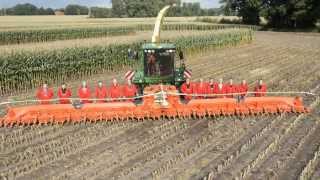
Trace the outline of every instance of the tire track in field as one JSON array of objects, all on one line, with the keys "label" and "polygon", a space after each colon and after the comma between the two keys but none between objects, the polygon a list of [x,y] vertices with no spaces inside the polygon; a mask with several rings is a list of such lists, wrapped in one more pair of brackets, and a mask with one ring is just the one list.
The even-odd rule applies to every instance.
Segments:
[{"label": "tire track in field", "polygon": [[[239,47],[235,47],[233,50],[226,53],[225,49],[220,49],[214,52],[210,51],[206,52],[203,56],[199,56],[196,58],[186,61],[189,66],[190,64],[193,68],[198,69],[200,69],[204,67],[208,67],[205,65],[213,65],[213,68],[218,68],[230,63],[235,63],[241,61],[241,60],[249,57],[252,58],[248,55],[253,55],[254,57],[258,57],[263,55],[265,54],[255,54],[252,52],[259,51],[269,50],[267,51],[275,50],[271,47],[264,47],[259,45],[253,44],[248,44]],[[201,63],[198,63],[200,59]]]},{"label": "tire track in field", "polygon": [[199,126],[203,126],[203,122],[199,121],[189,121],[189,125],[188,125],[187,129],[178,129],[171,132],[165,133],[162,136],[162,133],[151,139],[151,142],[148,138],[135,146],[129,148],[128,150],[127,148],[120,152],[119,152],[121,156],[122,161],[119,161],[119,159],[115,159],[115,161],[119,163],[112,165],[111,163],[101,162],[104,164],[99,164],[99,167],[108,167],[108,169],[102,168],[98,168],[84,175],[84,176],[89,178],[92,179],[97,179],[101,178],[104,179],[103,177],[110,177],[112,173],[120,171],[130,162],[132,162],[137,158],[141,157],[142,156],[145,158],[146,153],[165,145],[167,142],[180,136],[186,132],[192,131]]},{"label": "tire track in field", "polygon": [[[251,50],[261,50],[264,48],[260,46],[254,46],[248,45],[246,46],[238,47],[233,51],[232,51],[227,55],[231,57],[227,59],[224,60],[226,61],[221,61],[219,60],[226,57],[226,55],[223,49],[219,50],[218,50],[213,54],[209,50],[206,55],[202,56],[199,57],[201,58],[194,58],[190,60],[186,60],[186,64],[189,66],[192,66],[192,70],[202,69],[203,67],[207,67],[207,65],[213,66],[211,67],[214,68],[223,67],[221,66],[231,62],[233,63],[242,56],[246,54],[245,52]],[[199,59],[202,62],[200,63],[199,64]]]},{"label": "tire track in field", "polygon": [[319,180],[320,178],[320,161],[319,160],[315,163],[317,163],[314,171],[310,179],[313,180]]},{"label": "tire track in field", "polygon": [[[119,151],[115,151],[115,145],[117,145],[117,149],[124,148],[135,141],[140,137],[147,133],[145,129],[148,129],[154,126],[159,127],[164,126],[165,124],[174,125],[169,121],[162,120],[164,121],[145,122],[145,125],[130,130],[125,134],[120,135],[117,139],[113,138],[100,144],[98,144],[94,147],[90,147],[92,151],[87,150],[81,153],[72,155],[76,158],[78,156],[82,158],[77,161],[79,162],[73,162],[73,157],[69,157],[58,163],[63,164],[69,164],[65,171],[65,172],[58,170],[60,169],[55,170],[54,174],[59,174],[54,176],[57,178],[75,178],[79,175],[82,174],[91,168],[94,169],[98,168],[99,161],[105,161],[108,156],[113,155],[108,152],[113,151],[115,155]],[[91,163],[87,163],[85,159],[91,159]],[[181,122],[176,121],[177,124]],[[64,172],[60,174],[59,172]],[[155,136],[151,136],[150,138]]]},{"label": "tire track in field", "polygon": [[[275,153],[284,152],[286,154],[281,155],[280,159],[284,157],[289,154],[289,156],[296,152],[297,148],[299,148],[305,139],[310,135],[309,133],[310,131],[314,131],[316,130],[313,125],[314,125],[315,121],[312,123],[304,123],[306,122],[300,119],[302,119],[308,115],[305,114],[300,114],[285,130],[281,135],[277,135],[277,136],[274,141],[270,144],[269,144],[267,148],[261,152],[259,154],[256,159],[252,160],[245,168],[240,171],[242,172],[235,177],[237,179],[241,178],[242,179],[248,179],[248,176],[250,176],[253,170],[258,167],[267,160],[269,156]],[[287,145],[282,145],[282,143],[285,143],[290,142],[289,138],[293,138],[293,140],[296,140],[296,143],[293,143],[294,147],[291,147]],[[272,166],[276,169],[281,168],[284,166],[281,160],[279,162],[277,157],[274,159],[278,161],[276,167]],[[292,133],[296,132],[294,131],[296,130],[300,131],[300,139],[295,139]],[[319,102],[317,99],[311,106],[311,107],[315,107]],[[281,146],[285,147],[283,152],[281,150]],[[307,124],[309,127],[306,129],[304,126]],[[272,172],[272,176],[276,175]],[[266,163],[269,164],[266,166],[270,167],[270,164]],[[307,137],[306,135],[302,133],[307,133]],[[262,176],[265,178],[266,176],[267,175]],[[268,177],[271,178],[275,178],[273,177]],[[288,153],[285,152],[290,152]],[[281,162],[280,164],[278,163]],[[255,179],[258,177],[254,178]]]},{"label": "tire track in field", "polygon": [[[296,131],[294,130],[304,130],[306,129],[302,127],[305,125],[304,121],[300,121],[307,115],[305,114],[301,114],[296,118],[295,118],[293,122],[288,126],[282,134],[276,136],[276,137],[273,142],[269,144],[267,148],[266,148],[257,155],[255,159],[254,159],[248,164],[247,164],[245,168],[241,169],[241,172],[236,175],[235,178],[238,179],[248,179],[252,172],[252,170],[256,168],[266,161],[264,160],[268,159],[268,157],[274,153],[281,152],[281,146],[283,142],[287,144],[287,138],[292,138],[292,133]],[[293,154],[291,153],[294,152],[296,148],[300,146],[300,141],[298,140],[299,143],[295,144],[294,148],[289,150],[289,154]],[[282,161],[277,161],[277,167],[275,168],[279,168],[283,167],[283,163],[281,166]],[[309,127],[312,131],[312,123],[308,123]],[[315,106],[318,102],[319,101],[315,101],[312,106]],[[301,124],[302,128],[298,129]],[[272,177],[276,174],[272,173]],[[302,137],[303,139],[303,134]]]},{"label": "tire track in field", "polygon": [[[308,134],[308,131],[312,130],[314,123],[301,123],[294,127],[294,129],[288,134],[286,134],[282,137],[280,137],[279,144],[274,145],[276,146],[272,153],[271,151],[265,155],[266,157],[259,161],[265,162],[266,166],[261,169],[264,172],[258,176],[253,176],[252,179],[257,179],[266,178],[271,179],[277,177],[271,177],[278,173],[279,169],[283,167],[286,158],[291,156],[295,148],[299,146],[300,141],[302,141],[304,136]],[[248,176],[249,176],[254,172],[254,168],[249,169],[252,172],[248,172]],[[234,177],[241,177],[239,175],[241,171],[238,171],[238,174],[233,176]],[[247,179],[251,179],[250,177],[246,177]],[[258,164],[262,162],[257,162]],[[274,174],[270,176],[271,175],[269,173]],[[254,166],[258,166],[260,165],[256,165]],[[248,166],[247,164],[244,165]],[[299,121],[302,122],[304,121]]]},{"label": "tire track in field", "polygon": [[[241,58],[237,58],[237,56],[225,59],[225,56],[223,61],[220,60],[212,62],[213,61],[212,59],[217,59],[220,57],[210,56],[205,58],[207,59],[211,59],[211,64],[206,64],[204,67],[205,67],[203,70],[203,67],[196,67],[195,68],[193,67],[198,65],[190,64],[191,68],[192,66],[193,73],[199,75],[197,76],[201,76],[201,74],[212,75],[223,74],[220,72],[232,72],[235,70],[245,66],[246,65],[251,65],[252,62],[256,62],[257,60],[251,57],[249,61],[242,61]],[[262,59],[266,56],[265,55],[261,56],[260,57],[259,55],[254,58]],[[201,57],[201,61],[205,61],[205,59]],[[239,56],[245,53],[241,53],[237,55]],[[208,67],[210,65],[211,68],[209,70]],[[215,72],[212,74],[207,72]]]},{"label": "tire track in field", "polygon": [[[199,173],[198,169],[208,166],[208,163],[213,159],[218,157],[224,150],[229,148],[235,143],[240,140],[240,138],[245,136],[252,128],[257,127],[267,122],[263,118],[255,119],[250,119],[240,120],[235,117],[231,118],[225,117],[221,120],[211,125],[213,127],[208,129],[211,134],[212,132],[213,139],[208,140],[207,144],[202,145],[200,149],[190,157],[181,162],[175,167],[172,168],[161,178],[166,179],[186,179],[191,176]],[[224,126],[220,127],[219,125],[223,121],[229,122],[229,124],[223,124]]]},{"label": "tire track in field", "polygon": [[212,158],[207,162],[205,166],[199,168],[199,173],[195,174],[194,174],[189,178],[194,179],[198,179],[211,172],[212,171],[216,172],[220,172],[223,168],[225,166],[229,165],[230,161],[231,163],[235,157],[239,156],[241,152],[246,151],[251,145],[254,140],[262,136],[268,131],[270,130],[271,126],[277,122],[279,118],[277,117],[273,117],[275,118],[262,118],[262,120],[258,122],[255,126],[250,128],[243,136],[239,136],[234,142],[229,144],[225,148],[221,149],[216,157]]},{"label": "tire track in field", "polygon": [[[192,141],[189,140],[184,143],[182,143],[183,146],[172,150],[172,152],[162,158],[156,160],[152,162],[145,168],[143,168],[148,170],[146,171],[142,171],[137,177],[137,179],[166,179],[164,176],[173,168],[180,165],[186,160],[192,157],[205,146],[207,146],[214,138],[214,137],[206,128],[206,126],[203,127],[206,129],[194,129],[192,134]],[[217,144],[222,143],[220,140]],[[219,139],[222,140],[226,137]]]},{"label": "tire track in field", "polygon": [[[313,153],[318,149],[316,148],[320,146],[320,140],[317,138],[320,133],[319,123],[318,122],[311,130],[302,141],[298,146],[296,151],[293,155],[289,156],[285,165],[278,174],[279,179],[285,179],[285,178],[289,179],[293,179],[297,177],[299,177],[300,173],[303,169],[303,168],[307,163],[313,156]],[[303,120],[303,121],[307,121],[310,119],[305,119],[307,120]],[[319,121],[319,118],[318,120],[315,121]]]},{"label": "tire track in field", "polygon": [[[64,168],[60,172],[58,165],[55,166],[58,167],[53,170],[56,172],[52,172],[52,174],[56,174],[63,171],[64,170],[67,169],[67,171],[63,173],[61,174],[63,175],[56,175],[55,178],[59,178],[66,177],[62,179],[73,177],[72,176],[71,174],[69,177],[70,172],[77,172],[73,174],[78,174],[96,164],[97,163],[92,160],[94,159],[99,160],[103,159],[104,161],[104,158],[99,158],[102,154],[98,154],[99,156],[98,158],[93,154],[96,152],[91,152],[92,149],[95,149],[95,147],[89,147],[89,149],[87,149],[83,152],[80,152],[76,154],[66,157],[66,159],[58,162],[55,162],[56,164],[64,164],[64,167],[66,166],[69,168]],[[127,132],[125,136],[121,136],[117,137],[117,141],[113,138],[109,140],[107,141],[109,142],[102,142],[101,144],[97,144],[97,149],[101,149],[101,146],[103,147],[102,149],[108,148],[112,148],[112,144],[122,145],[121,146],[121,147],[125,147],[122,143],[128,141],[132,142],[137,134],[133,133],[133,137],[132,140],[131,140],[126,137],[131,133],[129,132],[140,130],[142,134],[145,131],[141,131],[141,128],[137,127],[139,128],[134,128]],[[157,126],[152,128],[153,130],[154,128],[158,129],[167,124],[167,127],[170,128],[172,124],[172,121],[166,121],[162,120]],[[79,162],[72,162],[73,157],[79,157],[83,158],[83,163],[82,160],[78,159]],[[119,138],[123,138],[123,142],[118,141]],[[86,159],[91,159],[89,164],[86,161]],[[181,123],[183,121],[174,121],[177,123]],[[103,145],[108,145],[110,142],[110,147],[109,146],[105,146]],[[37,175],[37,172],[32,173]],[[50,164],[54,166],[54,163]],[[157,123],[159,122],[155,121],[153,121]],[[51,173],[46,173],[47,175]],[[152,137],[154,137],[153,134]],[[105,153],[108,154],[108,152]],[[46,169],[45,166],[44,169]]]},{"label": "tire track in field", "polygon": [[[134,126],[130,127],[124,132],[119,134],[116,133],[103,139],[97,143],[91,145],[93,146],[88,146],[81,151],[76,152],[64,158],[54,162],[47,166],[45,166],[29,174],[24,177],[33,177],[37,174],[43,174],[45,171],[43,178],[47,179],[53,177],[56,179],[69,179],[74,176],[92,166],[100,160],[106,160],[101,156],[104,154],[110,154],[110,151],[115,151],[114,144],[120,144],[131,140],[128,137],[129,134],[134,135],[144,132],[143,129],[150,128],[148,122],[142,122],[144,123],[138,122],[141,124],[138,126]],[[71,171],[76,171],[76,173],[72,174]],[[135,123],[133,122],[122,122],[125,123]]]},{"label": "tire track in field", "polygon": [[[7,157],[7,161],[4,162],[9,164],[10,166],[5,167],[0,170],[0,172],[5,172],[9,175],[19,177],[42,167],[57,160],[65,157],[82,150],[94,144],[94,143],[98,143],[101,139],[105,138],[104,135],[109,134],[114,131],[117,130],[121,133],[125,132],[127,128],[133,127],[139,124],[132,124],[118,123],[117,127],[107,128],[111,125],[101,124],[96,124],[81,130],[76,133],[72,133],[68,135],[48,142],[44,144],[40,144],[34,147],[30,147],[25,151],[16,153],[11,155]],[[112,136],[108,136],[107,138],[113,137]]]},{"label": "tire track in field", "polygon": [[[111,175],[120,179],[127,179],[131,177],[136,177],[137,179],[141,179],[145,176],[146,177],[150,177],[151,175],[150,173],[158,167],[159,161],[158,159],[168,158],[171,152],[177,154],[176,151],[180,149],[187,149],[186,141],[190,139],[195,139],[195,135],[183,133],[179,138],[173,138],[166,142],[165,146],[160,146],[157,148],[153,148],[152,150],[137,158],[133,162],[127,163],[126,168],[117,173]],[[210,126],[212,124],[212,120],[207,120],[209,121],[205,123],[209,126],[200,132],[205,132],[202,136],[214,137],[214,139],[208,140],[208,144],[210,141],[210,146],[211,146],[223,143],[221,141],[225,139],[227,135],[230,130],[225,128],[230,125],[231,121],[224,120],[216,123]],[[132,165],[136,168],[131,169]],[[202,150],[205,147],[201,147]],[[241,130],[239,129],[238,134]],[[140,173],[143,171],[145,173]],[[176,162],[179,163],[181,162]]]},{"label": "tire track in field", "polygon": [[[248,79],[248,72],[253,69],[253,67],[252,64],[255,66],[254,70],[257,67],[261,67],[261,63],[254,60],[255,63],[250,63],[241,61],[241,63],[235,63],[238,64],[234,66],[233,64],[229,64],[227,65],[232,67],[225,68],[218,70],[214,70],[206,71],[207,76],[204,76],[204,78],[209,77],[213,75],[216,76],[222,76],[226,77],[227,76],[231,76],[231,74],[237,75],[236,77],[240,79]],[[266,56],[262,56],[258,58],[261,60],[259,61],[265,62],[272,65],[276,63],[273,62],[275,62],[279,63],[279,60],[277,59],[274,60],[270,62],[271,61],[261,61],[266,58]],[[280,62],[283,62],[286,66],[287,64],[288,58],[283,53],[284,58],[281,58]],[[294,64],[291,63],[291,67],[294,67]],[[236,72],[242,72],[240,75]],[[287,67],[285,66],[281,66],[281,68]],[[278,68],[280,67],[274,66]],[[273,68],[269,68],[267,69],[271,69]]]},{"label": "tire track in field", "polygon": [[[320,141],[318,137],[320,133],[320,121],[319,117],[320,113],[319,106],[320,108],[319,102],[319,98],[318,100],[318,104],[314,109],[315,112],[304,118],[302,121],[306,123],[311,122],[315,124],[309,132],[303,138],[299,143],[300,144],[295,144],[296,148],[297,149],[291,150],[291,156],[290,156],[285,159],[286,160],[286,164],[281,168],[279,168],[277,174],[280,179],[282,178],[286,178],[293,179],[298,177],[303,179],[304,176],[306,172],[311,173],[313,168],[310,168],[309,163],[313,163],[313,159],[316,152],[319,151],[320,143]],[[310,176],[313,174],[310,174],[309,177],[311,180]],[[316,175],[316,170],[315,173]]]},{"label": "tire track in field", "polygon": [[[156,168],[154,164],[158,165],[167,159],[169,159],[175,154],[178,149],[183,149],[189,146],[190,144],[195,142],[197,137],[200,137],[202,133],[205,133],[206,122],[202,120],[198,120],[197,125],[185,131],[180,133],[173,137],[169,139],[164,143],[160,143],[150,149],[143,154],[141,154],[132,159],[108,174],[105,174],[101,177],[102,179],[110,177],[117,179],[127,179],[131,177],[136,177],[137,179],[141,179],[142,170],[147,176],[151,176],[152,170]],[[199,133],[195,134],[196,130]]]},{"label": "tire track in field", "polygon": [[25,147],[28,146],[34,146],[51,140],[52,139],[63,136],[69,132],[74,132],[82,128],[77,126],[72,126],[70,127],[66,124],[62,125],[64,126],[58,125],[53,125],[52,127],[35,130],[24,133],[19,136],[10,136],[6,137],[6,140],[1,142],[0,147],[0,154],[9,154],[13,152],[17,152],[22,151],[27,148]]},{"label": "tire track in field", "polygon": [[[259,153],[259,149],[260,150],[267,146],[267,142],[271,142],[274,136],[273,132],[280,133],[281,129],[284,129],[290,121],[285,121],[281,120],[281,116],[273,119],[269,124],[252,136],[243,138],[247,140],[240,139],[240,143],[242,141],[238,147],[230,149],[226,149],[226,151],[231,151],[227,157],[223,158],[214,159],[209,165],[211,168],[211,170],[201,171],[203,172],[210,173],[214,179],[227,179],[231,178],[231,173],[236,173],[237,171],[236,169],[241,167],[245,165],[245,163],[250,161],[250,158],[253,158],[255,154]],[[206,173],[201,173],[204,174]]]}]

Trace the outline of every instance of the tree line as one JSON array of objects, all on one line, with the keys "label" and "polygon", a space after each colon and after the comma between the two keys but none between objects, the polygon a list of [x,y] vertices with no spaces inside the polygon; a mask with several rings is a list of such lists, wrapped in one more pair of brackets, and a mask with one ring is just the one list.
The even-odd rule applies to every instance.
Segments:
[{"label": "tree line", "polygon": [[248,24],[260,24],[260,17],[265,17],[268,22],[268,26],[276,28],[303,28],[314,27],[320,18],[320,0],[222,0],[220,1],[223,5],[224,13],[226,15],[237,15],[242,17],[243,23]]},{"label": "tree line", "polygon": [[121,17],[152,17],[156,16],[160,9],[166,5],[174,3],[178,5],[168,12],[168,16],[208,16],[219,15],[221,12],[219,8],[203,9],[201,8],[200,3],[182,3],[181,0],[112,0],[112,8],[94,7],[89,7],[73,4],[68,5],[64,8],[58,9],[45,8],[41,7],[39,8],[34,5],[29,3],[23,4],[18,4],[13,7],[4,9],[0,9],[0,15],[54,15],[54,11],[58,10],[63,11],[65,15],[88,15],[94,18]]},{"label": "tree line", "polygon": [[202,9],[199,2],[193,3],[181,2],[181,0],[112,0],[112,9],[114,17],[152,17],[156,16],[161,9],[166,5],[171,4],[175,4],[177,5],[168,12],[168,16],[211,16],[219,14],[219,9]]},{"label": "tree line", "polygon": [[32,4],[28,3],[24,4],[18,4],[13,7],[9,8],[4,8],[0,9],[0,14],[1,16],[8,15],[55,15],[55,11],[60,11],[64,12],[65,15],[88,15],[89,9],[88,7],[74,4],[71,4],[67,6],[64,8],[59,9],[45,8],[41,7],[39,8],[36,6]]},{"label": "tree line", "polygon": [[0,11],[0,15],[4,16],[5,15],[54,15],[54,10],[50,8],[45,8],[41,7],[39,8],[32,4],[27,3],[25,4],[18,4],[15,6],[11,8],[2,8]]}]

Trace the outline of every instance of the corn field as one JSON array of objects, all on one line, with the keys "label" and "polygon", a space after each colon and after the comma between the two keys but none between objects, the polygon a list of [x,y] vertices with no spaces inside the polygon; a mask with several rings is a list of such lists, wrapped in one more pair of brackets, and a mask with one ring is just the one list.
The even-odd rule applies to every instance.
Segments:
[{"label": "corn field", "polygon": [[[201,30],[205,31],[210,30],[217,30],[230,29],[237,28],[241,29],[242,28],[254,30],[258,30],[259,28],[259,26],[250,25],[234,24],[165,24],[164,26],[163,24],[162,30],[169,31],[175,31],[192,30],[196,30],[194,31]],[[154,26],[153,24],[140,24],[142,25],[138,25],[134,26],[136,30],[141,31],[149,30],[153,30]]]},{"label": "corn field", "polygon": [[109,36],[125,35],[130,34],[135,32],[134,28],[126,27],[114,27],[102,28],[99,27],[95,28],[80,28],[75,29],[75,28],[71,29],[67,28],[63,29],[58,29],[38,30],[16,31],[0,31],[0,45],[15,44],[27,43],[36,42],[43,42],[59,40],[65,40],[74,39],[89,38]]},{"label": "corn field", "polygon": [[[153,24],[144,24],[139,25],[130,26],[114,27],[108,27],[74,28],[53,29],[41,30],[28,30],[6,31],[0,31],[0,45],[16,44],[37,42],[43,42],[61,40],[79,39],[88,38],[93,38],[111,36],[115,36],[132,34],[138,31],[149,31],[153,30],[154,26]],[[258,28],[256,26],[238,25],[210,25],[188,24],[167,24],[163,26],[163,30],[168,31],[182,31],[189,30],[200,31],[217,30],[237,28],[243,28],[255,30]]]}]

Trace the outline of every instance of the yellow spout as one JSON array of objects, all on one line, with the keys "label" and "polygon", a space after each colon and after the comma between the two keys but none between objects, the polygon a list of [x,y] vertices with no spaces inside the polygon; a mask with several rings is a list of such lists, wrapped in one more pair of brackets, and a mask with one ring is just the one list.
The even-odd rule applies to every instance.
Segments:
[{"label": "yellow spout", "polygon": [[152,43],[160,43],[160,37],[161,25],[162,27],[164,17],[167,12],[169,8],[176,6],[174,3],[173,5],[169,5],[164,7],[158,14],[155,24],[154,30],[152,38]]}]

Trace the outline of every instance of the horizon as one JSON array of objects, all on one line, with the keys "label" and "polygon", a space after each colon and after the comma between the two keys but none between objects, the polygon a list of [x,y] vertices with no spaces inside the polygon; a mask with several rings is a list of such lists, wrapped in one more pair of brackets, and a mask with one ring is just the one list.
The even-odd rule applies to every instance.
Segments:
[{"label": "horizon", "polygon": [[[29,3],[39,7],[56,9],[63,8],[70,4],[74,4],[91,7],[107,7],[111,8],[112,7],[111,0],[93,0],[89,1],[85,0],[56,0],[53,2],[50,0],[2,0],[0,3],[0,8],[10,8],[18,4],[22,4]],[[184,0],[181,2],[199,2],[202,8],[206,9],[211,8],[216,8],[220,7],[219,1],[217,0]]]}]

